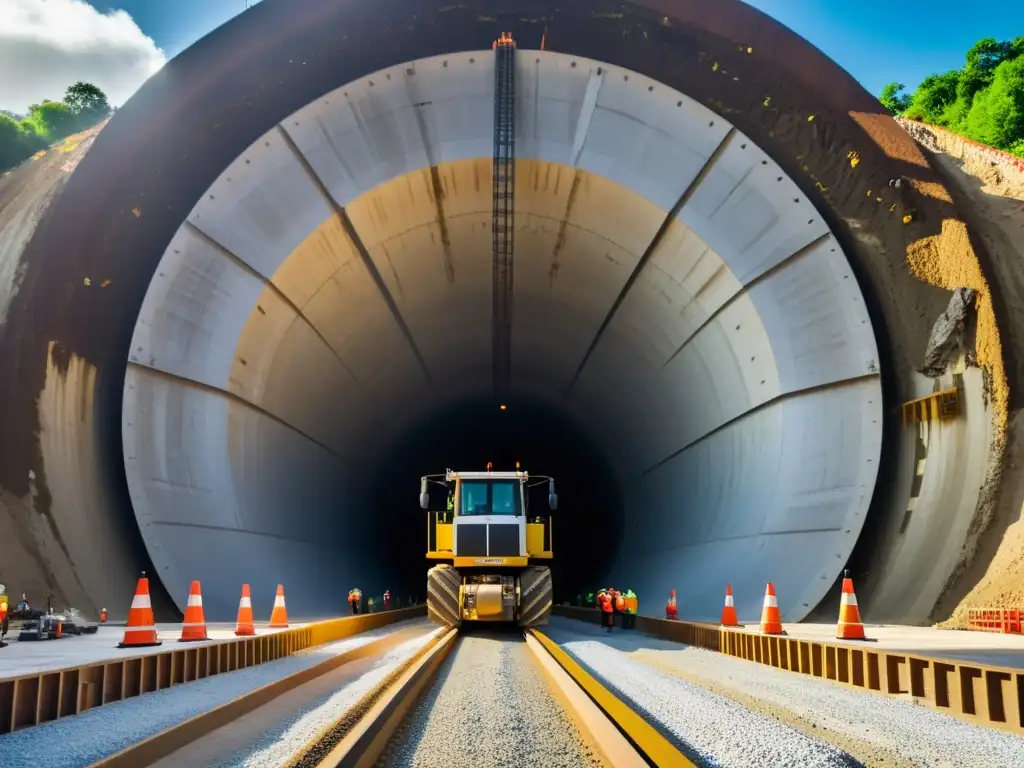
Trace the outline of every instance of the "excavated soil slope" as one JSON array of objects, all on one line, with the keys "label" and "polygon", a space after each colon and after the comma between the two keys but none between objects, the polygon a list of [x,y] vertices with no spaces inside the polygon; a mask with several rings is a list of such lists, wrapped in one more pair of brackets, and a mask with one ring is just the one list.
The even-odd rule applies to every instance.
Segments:
[{"label": "excavated soil slope", "polygon": [[947,625],[961,626],[965,612],[972,607],[1018,607],[1024,603],[1024,524],[1020,519],[1024,487],[1020,471],[1024,448],[1024,429],[1019,404],[1024,340],[1014,333],[1024,315],[1024,161],[939,128],[901,119],[900,123],[927,152],[932,165],[946,177],[947,185],[974,236],[981,241],[977,252],[985,254],[984,268],[991,282],[998,284],[1000,301],[994,309],[1000,327],[1011,394],[1005,461],[1002,467],[1003,483],[999,501],[978,515],[967,543],[959,581],[936,607],[936,615],[953,612]]}]

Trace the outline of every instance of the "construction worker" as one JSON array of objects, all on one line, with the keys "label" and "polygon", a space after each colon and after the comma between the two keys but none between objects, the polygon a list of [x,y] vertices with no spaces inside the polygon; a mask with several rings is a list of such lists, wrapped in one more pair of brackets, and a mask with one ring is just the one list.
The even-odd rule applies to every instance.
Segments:
[{"label": "construction worker", "polygon": [[607,632],[611,632],[614,624],[613,601],[611,596],[603,589],[598,592],[596,600],[601,611],[602,626],[605,627]]},{"label": "construction worker", "polygon": [[622,593],[617,590],[611,590],[613,593],[614,606],[615,614],[621,616],[621,625],[624,629],[627,628],[628,623],[625,611],[626,607],[625,603],[625,599]]},{"label": "construction worker", "polygon": [[8,609],[9,605],[5,586],[0,583],[0,646],[2,646],[4,637],[7,634],[9,626]]},{"label": "construction worker", "polygon": [[623,619],[624,624],[624,628],[629,629],[635,628],[635,624],[638,605],[637,597],[629,588],[624,595],[625,611]]},{"label": "construction worker", "polygon": [[373,596],[368,597],[368,613],[372,613],[375,612],[375,601]]},{"label": "construction worker", "polygon": [[666,619],[673,620],[678,620],[678,614],[676,598],[676,592],[674,589],[670,591],[670,596],[666,604]]},{"label": "construction worker", "polygon": [[357,588],[349,591],[348,600],[350,608],[351,615],[358,615],[360,606],[361,593]]},{"label": "construction worker", "polygon": [[449,523],[453,522],[455,506],[454,495],[454,488],[449,488],[446,504],[446,511],[442,521],[445,523]]},{"label": "construction worker", "polygon": [[585,600],[585,606],[593,608],[597,607],[595,599],[595,593],[591,592],[587,594]]},{"label": "construction worker", "polygon": [[385,611],[390,610],[391,598],[390,590],[386,590],[383,596],[383,603]]}]

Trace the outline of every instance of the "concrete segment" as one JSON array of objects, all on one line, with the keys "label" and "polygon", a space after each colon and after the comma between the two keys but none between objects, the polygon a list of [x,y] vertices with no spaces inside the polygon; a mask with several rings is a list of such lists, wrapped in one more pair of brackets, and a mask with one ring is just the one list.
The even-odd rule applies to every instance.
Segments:
[{"label": "concrete segment", "polygon": [[[986,632],[919,627],[879,625],[865,625],[868,641],[839,640],[835,638],[836,624],[799,623],[784,625],[787,637],[853,646],[871,650],[901,651],[931,657],[973,661],[980,664],[1024,670],[1024,636],[1005,635]],[[750,622],[744,626],[744,631],[757,634],[759,630],[757,622]]]},{"label": "concrete segment", "polygon": [[[157,624],[158,637],[164,643],[159,646],[120,649],[116,647],[124,635],[124,627],[106,625],[98,628],[97,633],[44,641],[17,641],[14,632],[0,654],[0,680],[28,675],[153,654],[172,649],[210,645],[222,640],[234,639],[234,624],[210,623],[208,627],[209,640],[180,643],[181,625]],[[258,636],[275,634],[283,630],[257,625],[256,630]],[[293,629],[306,625],[297,623],[289,626]]]}]

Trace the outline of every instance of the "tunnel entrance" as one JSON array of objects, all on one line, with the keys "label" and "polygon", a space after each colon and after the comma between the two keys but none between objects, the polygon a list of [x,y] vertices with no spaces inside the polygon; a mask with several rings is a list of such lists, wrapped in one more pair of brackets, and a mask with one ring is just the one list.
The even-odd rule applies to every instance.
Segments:
[{"label": "tunnel entrance", "polygon": [[[560,410],[534,398],[512,398],[503,412],[490,398],[482,397],[455,404],[418,422],[396,441],[370,477],[371,500],[367,505],[383,543],[382,554],[394,568],[397,577],[422,593],[429,564],[423,554],[426,549],[426,519],[417,502],[419,476],[451,469],[459,471],[482,471],[490,461],[496,471],[511,471],[518,464],[523,471],[554,476],[559,494],[559,508],[552,514],[555,557],[551,564],[556,604],[597,589],[597,580],[606,575],[621,543],[624,524],[624,492],[613,466],[580,425]],[[530,496],[529,505],[547,515],[545,485]],[[444,509],[444,497],[432,498],[433,509]]]},{"label": "tunnel entrance", "polygon": [[[637,592],[650,607],[675,588],[688,616],[707,620],[718,614],[723,584],[732,583],[741,614],[756,612],[766,580],[775,582],[788,621],[807,615],[839,574],[863,525],[877,471],[882,432],[879,357],[867,310],[843,249],[811,201],[770,156],[718,114],[658,81],[602,61],[546,51],[517,52],[514,211],[511,294],[497,291],[493,258],[495,61],[492,50],[471,50],[397,64],[334,88],[269,127],[234,158],[200,197],[169,243],[139,311],[122,398],[125,466],[134,506],[149,551],[174,596],[208,560],[219,568],[206,582],[252,581],[256,591],[289,581],[293,613],[320,613],[349,588],[423,592],[426,524],[417,510],[417,478],[438,471],[520,466],[557,477],[564,507],[555,514],[554,598],[560,602],[605,582]],[[211,611],[230,614],[237,600],[231,588],[203,595]],[[498,370],[510,407],[502,412],[492,394]]]},{"label": "tunnel entrance", "polygon": [[[766,580],[775,581],[785,621],[802,620],[840,575],[872,505],[888,520],[904,512],[899,487],[876,487],[879,466],[898,459],[896,448],[882,454],[883,373],[902,394],[943,296],[913,276],[902,259],[908,243],[938,236],[953,212],[912,190],[892,201],[887,183],[894,177],[933,179],[911,141],[848,76],[809,44],[742,3],[676,4],[670,11],[639,4],[569,2],[555,9],[537,0],[435,9],[405,0],[354,6],[311,0],[267,0],[175,58],[118,112],[71,177],[24,253],[26,275],[0,340],[13,372],[3,383],[11,431],[1,480],[27,521],[46,516],[45,540],[26,544],[25,580],[81,603],[116,605],[142,568],[157,576],[180,608],[198,577],[210,618],[233,619],[241,582],[269,596],[283,582],[296,618],[337,614],[349,588],[399,592],[398,570],[422,586],[422,534],[410,527],[407,545],[384,539],[373,505],[376,480],[418,441],[415,426],[491,395],[497,345],[509,370],[510,411],[541,401],[581,428],[587,447],[612,470],[622,513],[609,509],[617,547],[605,550],[597,580],[631,587],[653,611],[671,588],[688,618],[716,618],[724,583],[732,583],[740,614],[756,615]],[[495,346],[492,256],[495,71],[492,44],[505,29],[516,41],[513,284],[511,322]],[[414,478],[456,459],[405,468],[401,519],[418,522]],[[585,565],[592,546],[559,536],[559,561]],[[524,467],[559,477],[563,499],[571,495],[557,455],[547,466],[521,456]],[[145,550],[117,524],[122,512],[137,526]],[[861,290],[874,295],[881,352]],[[120,414],[119,436],[97,426],[107,412]],[[130,510],[115,491],[128,486]]]}]

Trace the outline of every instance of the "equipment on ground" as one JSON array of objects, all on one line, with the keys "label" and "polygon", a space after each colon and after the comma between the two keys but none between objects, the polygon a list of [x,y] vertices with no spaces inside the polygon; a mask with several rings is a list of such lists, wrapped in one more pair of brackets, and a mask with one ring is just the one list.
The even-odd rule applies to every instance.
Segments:
[{"label": "equipment on ground", "polygon": [[[420,507],[428,511],[428,559],[444,561],[428,570],[428,616],[438,625],[459,627],[463,621],[515,622],[522,627],[547,625],[552,604],[553,592],[550,568],[539,563],[553,558],[551,514],[530,516],[528,488],[548,483],[548,509],[558,508],[554,480],[546,476],[531,476],[525,471],[492,471],[490,462],[485,472],[454,472],[425,476],[421,479]],[[444,486],[452,503],[443,511],[431,511],[429,483]]]},{"label": "equipment on ground", "polygon": [[32,641],[58,639],[63,636],[63,618],[50,612],[34,611],[35,616],[22,621],[18,641]]},{"label": "equipment on ground", "polygon": [[9,628],[9,618],[8,614],[9,604],[8,597],[6,594],[6,588],[4,584],[0,584],[0,647],[3,647],[3,640],[7,633]]}]

